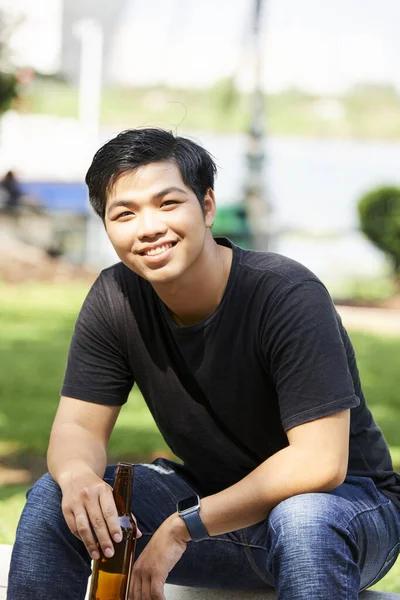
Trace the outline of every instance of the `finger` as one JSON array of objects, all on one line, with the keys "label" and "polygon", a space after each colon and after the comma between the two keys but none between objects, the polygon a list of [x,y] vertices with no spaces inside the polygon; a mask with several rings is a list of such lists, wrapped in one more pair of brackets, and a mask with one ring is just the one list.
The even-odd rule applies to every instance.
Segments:
[{"label": "finger", "polygon": [[85,508],[99,545],[104,555],[108,558],[114,555],[114,549],[112,541],[109,534],[108,528],[103,515],[99,502],[99,496],[92,490],[86,489],[82,491],[86,501]]},{"label": "finger", "polygon": [[103,515],[109,532],[112,538],[116,542],[120,542],[122,539],[122,533],[121,528],[119,523],[118,514],[112,492],[112,490],[106,483],[106,487],[100,492],[99,501],[101,510]]},{"label": "finger", "polygon": [[148,596],[148,600],[167,600],[165,599],[164,590],[164,586],[161,582],[157,582],[153,579],[151,582],[150,587],[150,595]]},{"label": "finger", "polygon": [[73,535],[79,539],[81,541],[82,541],[78,531],[74,514],[70,508],[66,506],[62,505],[62,509],[63,515],[68,527]]},{"label": "finger", "polygon": [[136,518],[133,513],[131,513],[131,517],[133,520],[136,526],[136,538],[140,538],[143,535],[137,524],[137,522]]},{"label": "finger", "polygon": [[90,524],[89,518],[85,510],[75,515],[76,528],[78,532],[79,537],[83,542],[92,559],[97,560],[100,556],[99,550],[91,529]]},{"label": "finger", "polygon": [[135,575],[135,573],[133,573],[131,583],[129,597],[128,595],[129,600],[142,600],[141,578],[140,575]]},{"label": "finger", "polygon": [[107,526],[100,510],[89,509],[89,515],[90,522],[94,532],[97,539],[98,545],[104,555],[108,558],[112,557],[114,554],[114,548],[112,540],[110,538]]},{"label": "finger", "polygon": [[[154,571],[152,574],[146,576],[142,576],[141,581],[141,596],[139,600],[166,600],[163,591],[164,587],[160,579]],[[138,600],[135,596],[134,600]]]},{"label": "finger", "polygon": [[[141,596],[139,600],[148,600],[153,600],[151,596],[151,579],[147,577],[143,577],[141,583]],[[138,600],[138,599],[135,598],[135,600]]]}]

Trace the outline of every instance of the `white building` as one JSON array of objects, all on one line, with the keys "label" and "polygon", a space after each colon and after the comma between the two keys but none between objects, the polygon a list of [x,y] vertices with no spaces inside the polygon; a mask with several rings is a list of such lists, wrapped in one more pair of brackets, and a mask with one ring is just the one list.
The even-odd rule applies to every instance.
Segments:
[{"label": "white building", "polygon": [[[106,82],[136,85],[161,83],[178,86],[208,86],[220,78],[239,73],[239,83],[246,88],[246,75],[249,70],[247,55],[253,0],[0,0],[0,9],[24,16],[24,20],[14,31],[11,46],[17,64],[29,66],[46,73],[64,72],[73,82],[78,80],[80,43],[74,32],[74,24],[81,19],[96,18],[103,28],[104,50],[103,74]],[[265,34],[263,76],[265,87],[274,92],[293,86],[323,94],[342,92],[358,81],[371,81],[394,84],[400,91],[399,59],[400,43],[397,27],[400,17],[400,2],[396,0],[337,0],[334,4],[316,0],[265,0],[263,24]]]},{"label": "white building", "polygon": [[103,77],[108,82],[115,82],[113,64],[114,48],[124,17],[127,0],[112,0],[107,2],[96,0],[64,0],[62,15],[62,38],[60,71],[75,83],[79,77],[80,42],[76,34],[76,24],[83,20],[95,18],[101,26],[103,34]]},{"label": "white building", "polygon": [[61,65],[62,17],[62,0],[0,0],[0,10],[3,14],[6,23],[10,25],[12,31],[9,42],[9,48],[10,58],[15,65],[22,67],[31,67],[40,72],[47,74],[57,73]]}]

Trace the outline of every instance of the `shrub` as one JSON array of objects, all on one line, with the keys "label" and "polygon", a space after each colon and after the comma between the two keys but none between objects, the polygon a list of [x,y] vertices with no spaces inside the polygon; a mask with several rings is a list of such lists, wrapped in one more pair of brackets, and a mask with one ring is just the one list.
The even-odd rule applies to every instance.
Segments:
[{"label": "shrub", "polygon": [[393,266],[393,270],[397,288],[400,289],[400,187],[387,186],[374,189],[365,194],[359,201],[358,208],[361,230],[371,241],[371,242],[386,254]]},{"label": "shrub", "polygon": [[9,109],[12,102],[18,95],[17,84],[17,80],[14,74],[0,71],[0,114],[4,112]]}]

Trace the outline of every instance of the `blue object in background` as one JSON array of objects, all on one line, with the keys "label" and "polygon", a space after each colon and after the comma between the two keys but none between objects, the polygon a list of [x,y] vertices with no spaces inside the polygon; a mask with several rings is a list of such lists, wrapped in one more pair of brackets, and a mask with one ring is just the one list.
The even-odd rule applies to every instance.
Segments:
[{"label": "blue object in background", "polygon": [[86,215],[89,211],[87,188],[84,183],[76,182],[24,182],[21,186],[24,193],[36,199],[39,204],[48,211],[66,211]]}]

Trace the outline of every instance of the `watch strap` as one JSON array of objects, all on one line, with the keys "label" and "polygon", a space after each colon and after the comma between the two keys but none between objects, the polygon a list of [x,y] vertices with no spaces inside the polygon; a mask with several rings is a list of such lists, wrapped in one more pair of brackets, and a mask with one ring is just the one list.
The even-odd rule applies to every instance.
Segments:
[{"label": "watch strap", "polygon": [[184,520],[193,541],[199,541],[209,537],[209,535],[203,523],[199,514],[199,508],[191,512],[184,515],[180,515]]}]

